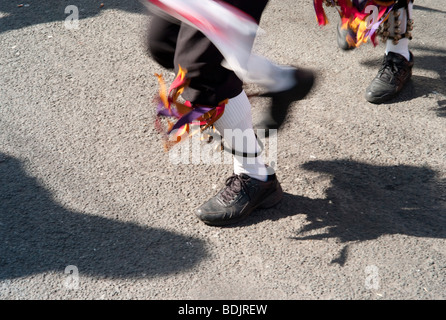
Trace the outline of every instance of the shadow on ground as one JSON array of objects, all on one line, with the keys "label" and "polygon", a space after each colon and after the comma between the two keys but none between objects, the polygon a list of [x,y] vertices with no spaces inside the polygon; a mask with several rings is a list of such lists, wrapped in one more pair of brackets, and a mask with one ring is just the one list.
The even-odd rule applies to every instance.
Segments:
[{"label": "shadow on ground", "polygon": [[50,193],[40,185],[36,179],[27,175],[18,160],[0,153],[0,238],[2,243],[0,247],[0,280],[9,279],[50,271],[59,271],[63,273],[68,264],[76,266],[81,274],[114,278],[149,277],[164,275],[190,269],[207,256],[204,241],[163,230],[76,212],[67,209],[52,200]]},{"label": "shadow on ground", "polygon": [[0,0],[1,5],[0,10],[4,15],[0,20],[0,33],[5,32],[10,30],[14,30],[39,24],[57,21],[64,21],[72,14],[72,10],[65,13],[67,6],[73,5],[77,7],[79,11],[79,19],[83,19],[93,17],[98,15],[105,10],[113,9],[117,9],[133,13],[142,13],[146,12],[146,8],[143,3],[144,0],[127,0],[123,1],[119,0],[48,0],[44,1],[36,0],[27,0],[22,2],[14,1]]},{"label": "shadow on ground", "polygon": [[438,106],[440,106],[436,109],[435,110],[438,116],[441,117],[445,117],[446,119],[446,100],[440,100],[442,101],[438,101]]},{"label": "shadow on ground", "polygon": [[[334,160],[332,161],[314,161],[305,163],[302,169],[329,175],[331,179],[331,186],[325,191],[326,197],[322,199],[312,199],[297,195],[285,194],[283,201],[274,209],[260,210],[251,216],[245,224],[253,224],[265,220],[278,220],[282,218],[298,214],[305,215],[307,222],[297,233],[294,238],[298,240],[318,240],[334,238],[345,244],[364,241],[373,240],[385,235],[399,234],[416,237],[446,239],[446,180],[440,178],[436,172],[428,168],[404,165],[392,166],[379,166],[347,160]],[[335,262],[343,264],[346,258],[346,246]]]},{"label": "shadow on ground", "polygon": [[419,237],[446,238],[446,181],[437,179],[437,174],[432,170],[428,168],[403,165],[393,166],[378,166],[352,161],[334,160],[336,161],[314,161],[303,164],[303,168],[310,171],[328,174],[332,177],[331,186],[326,191],[326,198],[322,200],[307,200],[302,203],[303,207],[307,209],[307,218],[310,223],[300,230],[304,233],[317,229],[326,228],[326,232],[319,234],[299,237],[303,239],[320,239],[334,236],[344,242],[372,240],[387,234],[401,234]]},{"label": "shadow on ground", "polygon": [[436,9],[426,7],[414,4],[413,7],[414,10],[418,10],[423,11],[435,13],[445,13],[446,15],[446,11],[444,11]]}]

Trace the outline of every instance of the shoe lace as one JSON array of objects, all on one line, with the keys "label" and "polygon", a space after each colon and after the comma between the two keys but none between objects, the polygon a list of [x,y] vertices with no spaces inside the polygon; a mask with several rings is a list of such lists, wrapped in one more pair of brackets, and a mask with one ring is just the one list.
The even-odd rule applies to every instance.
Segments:
[{"label": "shoe lace", "polygon": [[397,79],[399,74],[402,70],[397,61],[396,61],[389,56],[385,56],[383,63],[379,71],[379,77],[388,82],[392,83]]},{"label": "shoe lace", "polygon": [[221,196],[224,200],[228,202],[233,200],[243,189],[247,195],[248,193],[248,189],[247,182],[249,181],[249,177],[243,177],[239,175],[235,174],[230,177],[226,179],[225,186],[221,194]]}]

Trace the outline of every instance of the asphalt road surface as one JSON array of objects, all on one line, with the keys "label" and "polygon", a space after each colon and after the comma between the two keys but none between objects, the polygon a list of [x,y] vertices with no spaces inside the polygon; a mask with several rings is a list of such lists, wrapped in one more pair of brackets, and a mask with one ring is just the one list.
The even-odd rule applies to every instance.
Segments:
[{"label": "asphalt road surface", "polygon": [[[385,46],[366,44],[355,50],[343,53],[336,45],[337,12],[329,11],[330,25],[318,27],[311,0],[271,0],[260,24],[264,31],[258,39],[255,50],[277,62],[315,68],[319,81],[309,97],[294,104],[289,118],[277,137],[276,169],[286,196],[276,208],[257,211],[241,224],[223,228],[205,226],[195,217],[194,210],[216,192],[232,172],[232,164],[203,162],[178,165],[163,150],[161,140],[154,126],[155,103],[158,85],[155,73],[163,73],[168,80],[172,76],[152,61],[145,51],[144,42],[149,18],[145,8],[138,0],[0,1],[0,299],[284,299],[353,299],[364,300],[387,299],[446,299],[446,8],[437,0],[414,1],[415,26],[410,47],[416,59],[412,79],[398,98],[381,105],[369,104],[363,97],[366,88],[379,69]],[[253,116],[255,121],[268,101],[253,97]],[[79,10],[78,24],[71,19],[70,4]]]}]

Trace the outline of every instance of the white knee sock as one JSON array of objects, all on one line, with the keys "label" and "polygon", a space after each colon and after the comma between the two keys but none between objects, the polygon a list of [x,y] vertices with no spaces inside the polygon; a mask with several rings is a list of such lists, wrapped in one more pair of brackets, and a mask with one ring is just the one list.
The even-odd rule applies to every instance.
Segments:
[{"label": "white knee sock", "polygon": [[[229,100],[225,108],[224,113],[220,119],[214,123],[215,127],[223,137],[227,148],[232,149],[239,153],[255,154],[261,151],[259,146],[253,129],[252,120],[251,105],[245,92],[243,91],[239,95]],[[240,155],[234,155],[234,173],[239,174],[244,173],[255,179],[266,181],[268,176],[267,169],[263,160],[262,155],[255,157],[244,157]]]},{"label": "white knee sock", "polygon": [[405,57],[409,62],[410,58],[410,55],[408,46],[409,40],[405,38],[399,40],[398,44],[393,44],[393,40],[387,40],[386,43],[386,55],[390,52],[392,52],[400,54]]},{"label": "white knee sock", "polygon": [[[409,39],[405,38],[401,38],[397,44],[393,44],[393,40],[389,39],[386,42],[386,54],[392,52],[400,54],[404,56],[408,60],[410,60],[409,45]],[[407,13],[405,8],[398,9],[399,15],[401,33],[405,33],[407,25]],[[390,27],[389,31],[392,36],[395,27],[393,19],[393,14],[391,14],[389,18],[390,20]],[[409,17],[412,17],[412,13],[413,3],[409,1],[408,8]]]}]

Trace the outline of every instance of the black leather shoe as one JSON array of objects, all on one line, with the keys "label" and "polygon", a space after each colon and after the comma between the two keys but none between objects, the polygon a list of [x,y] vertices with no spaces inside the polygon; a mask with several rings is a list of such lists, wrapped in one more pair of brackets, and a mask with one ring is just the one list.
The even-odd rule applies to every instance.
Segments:
[{"label": "black leather shoe", "polygon": [[292,87],[290,89],[278,92],[270,92],[259,95],[262,97],[272,97],[272,102],[269,108],[259,123],[254,127],[257,129],[265,129],[266,137],[268,134],[268,129],[279,129],[285,120],[288,112],[289,105],[293,102],[304,98],[310,91],[313,86],[315,79],[315,75],[313,71],[306,69],[297,69],[296,67],[295,74],[296,84]]},{"label": "black leather shoe", "polygon": [[245,218],[257,208],[268,208],[274,206],[282,199],[283,193],[281,186],[277,179],[275,174],[269,175],[267,181],[265,182],[252,178],[245,174],[237,175],[235,174],[226,180],[225,186],[213,197],[201,206],[196,213],[197,217],[205,223],[214,226],[231,224],[239,221]]},{"label": "black leather shoe", "polygon": [[403,56],[397,53],[389,52],[384,58],[380,69],[377,75],[366,90],[365,97],[367,101],[377,104],[382,103],[396,96],[402,89],[404,85],[408,82],[411,77],[414,60],[412,53],[410,51],[410,59],[409,61]]}]

